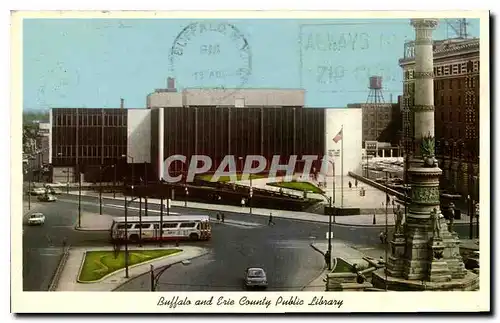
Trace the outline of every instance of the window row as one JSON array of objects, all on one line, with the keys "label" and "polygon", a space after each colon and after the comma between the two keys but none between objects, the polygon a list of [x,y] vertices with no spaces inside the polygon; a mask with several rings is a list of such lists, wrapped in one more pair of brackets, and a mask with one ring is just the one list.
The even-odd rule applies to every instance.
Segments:
[{"label": "window row", "polygon": [[[469,61],[467,62],[453,64],[439,65],[434,66],[433,72],[435,76],[446,76],[461,75],[471,73],[479,73],[479,61]],[[414,79],[414,69],[409,69],[404,72],[404,79],[409,80]]]},{"label": "window row", "polygon": [[127,147],[125,146],[103,146],[105,147],[97,146],[54,146],[53,155],[55,157],[62,157],[60,158],[69,157],[76,157],[79,149],[79,156],[84,157],[102,157],[101,152],[104,152],[104,157],[116,157],[126,153]]},{"label": "window row", "polygon": [[53,125],[57,127],[76,127],[77,125],[82,127],[91,126],[121,127],[127,126],[127,115],[115,115],[97,114],[89,115],[85,114],[81,115],[71,114],[57,114],[53,116]]},{"label": "window row", "polygon": [[[116,229],[125,229],[126,226],[127,228],[128,229],[148,229],[152,228],[155,229],[159,229],[160,225],[159,224],[143,223],[141,224],[127,224],[127,226],[124,225],[126,224],[118,224],[116,225]],[[197,224],[196,222],[190,222],[188,223],[164,223],[162,224],[162,228],[166,229],[187,228],[195,228]]]}]

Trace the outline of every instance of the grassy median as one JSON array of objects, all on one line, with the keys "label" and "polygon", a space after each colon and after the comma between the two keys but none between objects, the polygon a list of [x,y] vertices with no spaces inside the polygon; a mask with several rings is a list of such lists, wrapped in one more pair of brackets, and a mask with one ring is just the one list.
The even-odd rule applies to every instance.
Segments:
[{"label": "grassy median", "polygon": [[[208,181],[208,182],[212,181],[213,174],[207,174],[198,176],[200,180]],[[252,174],[248,176],[248,181],[251,177],[251,179],[256,179],[265,178],[268,176],[264,174]],[[217,182],[221,182],[226,183],[231,181],[232,180],[230,176],[221,176],[218,180]],[[241,174],[237,174],[237,181],[241,181],[243,175]]]},{"label": "grassy median", "polygon": [[268,183],[267,185],[284,188],[295,190],[299,191],[306,192],[321,194],[323,193],[323,191],[315,185],[308,182],[294,181],[290,181],[292,182],[280,182]]},{"label": "grassy median", "polygon": [[[84,282],[90,282],[98,280],[109,274],[125,267],[125,255],[124,251],[120,251],[115,258],[115,251],[88,251],[86,253],[84,262],[79,275],[79,281]],[[175,254],[182,251],[178,249],[159,249],[157,250],[133,250],[129,251],[129,266],[137,264],[157,258]]]}]

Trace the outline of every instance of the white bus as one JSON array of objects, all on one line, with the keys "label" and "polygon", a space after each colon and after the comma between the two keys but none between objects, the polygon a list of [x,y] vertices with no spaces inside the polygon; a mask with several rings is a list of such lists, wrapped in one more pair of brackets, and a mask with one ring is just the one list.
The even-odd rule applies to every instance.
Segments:
[{"label": "white bus", "polygon": [[[183,216],[164,216],[161,222],[163,229],[160,235],[160,216],[143,216],[141,222],[139,216],[133,216],[127,217],[127,230],[128,240],[132,242],[138,242],[142,232],[142,241],[165,240],[207,240],[211,239],[211,225],[209,216],[201,216],[185,215]],[[114,217],[110,231],[112,241],[119,241],[125,239],[125,217]]]}]

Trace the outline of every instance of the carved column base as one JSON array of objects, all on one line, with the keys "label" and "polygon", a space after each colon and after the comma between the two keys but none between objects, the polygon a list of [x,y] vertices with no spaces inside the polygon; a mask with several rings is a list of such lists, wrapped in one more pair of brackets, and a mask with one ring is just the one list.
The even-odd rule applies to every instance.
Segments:
[{"label": "carved column base", "polygon": [[452,278],[448,264],[444,259],[444,252],[445,246],[442,239],[437,237],[430,239],[429,245],[430,251],[430,255],[428,271],[428,281],[433,282],[446,282],[451,281]]},{"label": "carved column base", "polygon": [[404,258],[406,246],[406,241],[404,235],[398,233],[394,235],[392,242],[390,242],[391,246],[391,256],[389,257],[386,269],[388,275],[394,277],[403,277],[404,265]]}]

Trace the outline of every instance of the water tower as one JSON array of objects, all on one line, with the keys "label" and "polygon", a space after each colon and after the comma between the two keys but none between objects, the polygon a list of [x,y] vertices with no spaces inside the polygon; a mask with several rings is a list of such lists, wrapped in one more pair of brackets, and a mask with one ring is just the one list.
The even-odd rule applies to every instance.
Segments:
[{"label": "water tower", "polygon": [[380,76],[371,76],[369,79],[369,87],[370,91],[368,95],[367,102],[367,104],[376,104],[385,103],[382,92],[382,77]]},{"label": "water tower", "polygon": [[379,124],[379,111],[380,105],[385,104],[382,92],[382,76],[371,76],[369,79],[369,86],[370,92],[369,92],[366,104],[366,117],[370,122],[374,121],[375,127],[369,130],[370,132],[374,131],[374,136],[370,135],[371,140],[377,141],[380,134],[382,130]]}]

